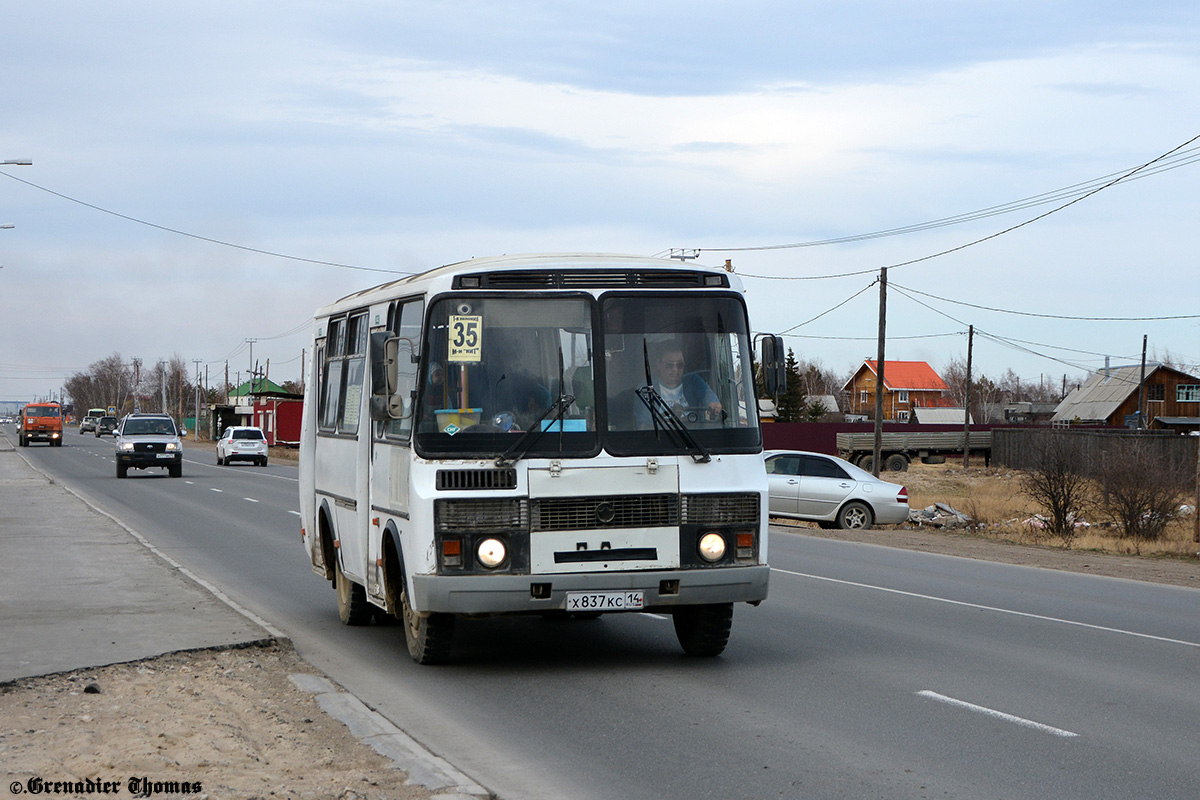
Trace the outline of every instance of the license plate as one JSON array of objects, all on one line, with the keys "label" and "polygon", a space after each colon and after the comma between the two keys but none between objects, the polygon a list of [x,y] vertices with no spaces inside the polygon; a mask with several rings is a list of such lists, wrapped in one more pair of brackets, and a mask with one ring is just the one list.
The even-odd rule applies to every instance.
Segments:
[{"label": "license plate", "polygon": [[160,459],[170,459],[174,457],[173,454],[165,453],[160,453],[155,456]]},{"label": "license plate", "polygon": [[566,611],[605,611],[638,610],[644,608],[644,593],[640,591],[599,591],[595,592],[567,592],[566,597]]}]

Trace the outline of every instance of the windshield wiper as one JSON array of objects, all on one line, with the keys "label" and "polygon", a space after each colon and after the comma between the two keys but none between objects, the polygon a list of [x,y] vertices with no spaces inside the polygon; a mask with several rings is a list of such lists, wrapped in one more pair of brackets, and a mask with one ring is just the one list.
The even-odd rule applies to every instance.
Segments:
[{"label": "windshield wiper", "polygon": [[645,367],[646,385],[635,390],[635,394],[639,397],[649,410],[654,427],[655,439],[660,441],[659,426],[676,436],[683,446],[692,451],[690,455],[695,463],[707,463],[711,461],[710,452],[696,440],[687,427],[677,416],[653,386],[646,342],[643,338],[643,350]]},{"label": "windshield wiper", "polygon": [[[563,427],[562,419],[570,405],[574,402],[575,398],[571,395],[560,394],[559,398],[551,404],[533,424],[521,434],[507,450],[495,460],[495,465],[501,468],[509,466],[522,458],[544,434],[558,422],[560,435]],[[554,411],[548,425],[543,425],[543,421]]]},{"label": "windshield wiper", "polygon": [[[563,357],[561,346],[558,352],[558,377],[559,397],[541,415],[505,452],[496,459],[495,465],[500,468],[507,467],[524,457],[527,453],[546,431],[554,427],[554,423],[558,422],[559,442],[559,450],[562,450],[562,436],[565,426],[562,420],[568,408],[575,400],[574,396],[563,393],[564,379]],[[549,423],[543,426],[543,421],[554,411]]]}]

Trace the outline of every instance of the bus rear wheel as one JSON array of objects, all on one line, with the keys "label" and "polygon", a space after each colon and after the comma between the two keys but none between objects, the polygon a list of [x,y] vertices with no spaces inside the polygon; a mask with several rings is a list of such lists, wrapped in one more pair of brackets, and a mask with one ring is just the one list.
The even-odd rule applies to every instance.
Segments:
[{"label": "bus rear wheel", "polygon": [[673,620],[677,638],[686,655],[697,657],[714,657],[721,654],[726,647],[731,629],[733,610],[732,603],[710,604],[712,605],[683,606],[676,608],[673,613]]},{"label": "bus rear wheel", "polygon": [[365,591],[362,586],[349,579],[343,572],[339,561],[335,560],[335,586],[339,617],[342,623],[349,626],[359,626],[368,624],[372,617],[371,607],[366,598]]}]

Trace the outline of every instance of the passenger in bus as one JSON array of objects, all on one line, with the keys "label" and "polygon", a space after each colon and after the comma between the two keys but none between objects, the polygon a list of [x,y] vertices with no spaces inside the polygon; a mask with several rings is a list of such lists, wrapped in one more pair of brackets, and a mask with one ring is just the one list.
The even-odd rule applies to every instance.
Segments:
[{"label": "passenger in bus", "polygon": [[516,374],[511,376],[502,376],[496,387],[497,406],[505,416],[505,425],[499,426],[512,432],[522,432],[529,429],[552,404],[551,391],[527,375]]},{"label": "passenger in bus", "polygon": [[[702,421],[691,417],[702,411],[704,420],[719,420],[722,416],[723,406],[710,386],[698,375],[693,372],[687,372],[683,346],[674,341],[662,344],[653,362],[653,388],[666,404],[685,422]],[[651,428],[653,424],[649,410],[643,402],[634,407],[635,418],[639,429]]]}]

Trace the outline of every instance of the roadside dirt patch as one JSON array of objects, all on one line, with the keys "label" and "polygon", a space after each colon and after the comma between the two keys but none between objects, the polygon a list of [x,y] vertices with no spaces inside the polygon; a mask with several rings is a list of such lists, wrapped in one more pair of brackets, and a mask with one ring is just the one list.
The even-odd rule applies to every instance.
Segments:
[{"label": "roadside dirt patch", "polygon": [[[163,785],[163,790],[141,796],[176,798],[376,798],[418,800],[431,796],[425,788],[406,785],[407,775],[354,736],[345,725],[323,713],[312,695],[293,686],[289,674],[315,672],[288,646],[171,654],[139,662],[20,680],[0,688],[0,767],[9,785],[20,784],[26,794],[30,778],[75,783],[89,780],[120,784],[109,796],[136,797],[137,781]],[[92,796],[86,791],[55,796]],[[170,784],[196,784],[182,791]]]},{"label": "roadside dirt patch", "polygon": [[1200,547],[1192,539],[1193,518],[1182,518],[1169,530],[1170,540],[1162,544],[1163,554],[1138,556],[1111,530],[1098,525],[1068,548],[1023,524],[1037,510],[1020,492],[1020,474],[1012,471],[973,466],[967,469],[949,462],[941,465],[912,464],[909,471],[883,473],[881,478],[908,487],[911,509],[921,509],[938,502],[970,515],[978,523],[973,529],[920,527],[910,524],[881,527],[865,531],[824,530],[806,523],[773,519],[774,526],[797,528],[806,535],[868,543],[1013,564],[1200,588],[1200,559],[1195,555]]}]

